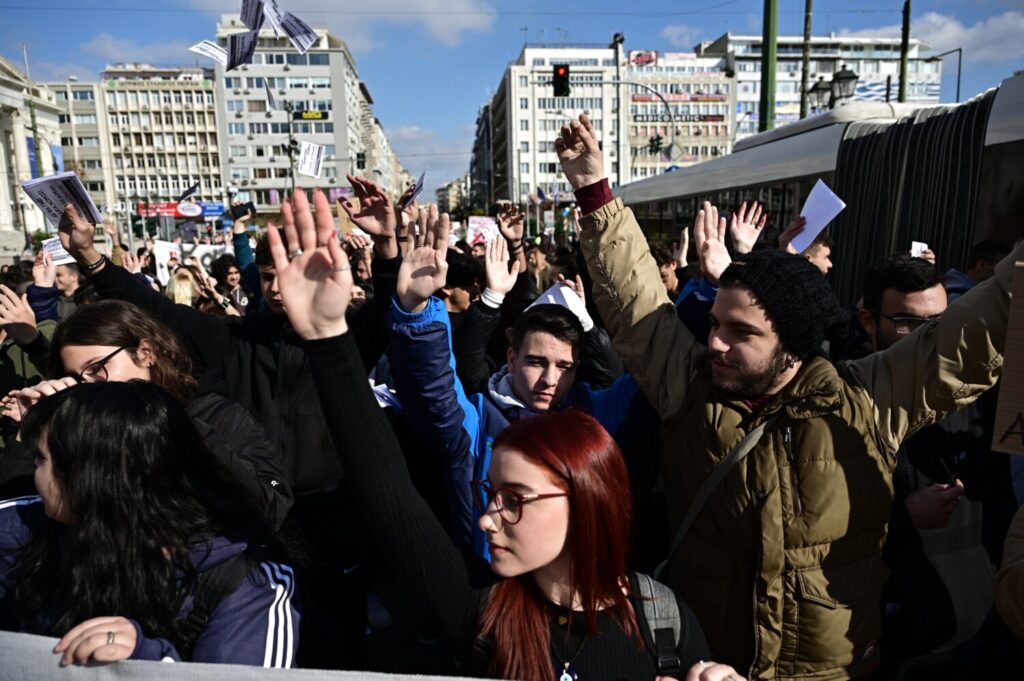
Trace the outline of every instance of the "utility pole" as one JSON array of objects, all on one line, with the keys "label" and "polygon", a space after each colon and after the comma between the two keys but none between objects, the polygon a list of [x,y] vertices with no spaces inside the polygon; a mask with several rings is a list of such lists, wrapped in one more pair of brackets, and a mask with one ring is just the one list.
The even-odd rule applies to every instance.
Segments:
[{"label": "utility pole", "polygon": [[901,59],[898,102],[902,103],[906,102],[907,92],[909,43],[910,32],[911,0],[904,0],[902,19],[901,46]]},{"label": "utility pole", "polygon": [[805,0],[804,35],[803,34],[802,57],[801,92],[800,105],[800,119],[806,118],[808,114],[808,99],[810,56],[812,29],[812,12],[813,0]]},{"label": "utility pole", "polygon": [[28,104],[30,115],[30,123],[32,132],[34,149],[34,167],[35,177],[42,177],[41,166],[41,148],[40,139],[38,134],[36,114],[33,100],[32,85],[29,68],[27,52],[27,47],[24,42],[22,45],[25,70],[27,85],[27,95],[26,100]]},{"label": "utility pole", "polygon": [[776,89],[778,15],[778,0],[764,0],[763,36],[762,41],[761,86],[759,114],[759,131],[763,132],[774,128]]}]

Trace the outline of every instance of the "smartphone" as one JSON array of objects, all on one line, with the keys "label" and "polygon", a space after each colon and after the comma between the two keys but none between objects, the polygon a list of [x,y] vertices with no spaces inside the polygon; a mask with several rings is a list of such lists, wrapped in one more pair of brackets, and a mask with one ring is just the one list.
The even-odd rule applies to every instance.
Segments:
[{"label": "smartphone", "polygon": [[231,207],[230,212],[232,219],[236,220],[247,215],[256,215],[256,210],[254,204],[251,202]]}]

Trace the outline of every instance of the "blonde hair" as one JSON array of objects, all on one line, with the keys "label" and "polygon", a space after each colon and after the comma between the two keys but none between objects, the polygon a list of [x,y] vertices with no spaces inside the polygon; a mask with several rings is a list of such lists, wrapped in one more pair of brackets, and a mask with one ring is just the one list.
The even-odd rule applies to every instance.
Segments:
[{"label": "blonde hair", "polygon": [[183,270],[180,268],[174,272],[164,294],[177,304],[189,305],[193,305],[194,301],[200,297],[200,292],[194,278],[188,270]]}]

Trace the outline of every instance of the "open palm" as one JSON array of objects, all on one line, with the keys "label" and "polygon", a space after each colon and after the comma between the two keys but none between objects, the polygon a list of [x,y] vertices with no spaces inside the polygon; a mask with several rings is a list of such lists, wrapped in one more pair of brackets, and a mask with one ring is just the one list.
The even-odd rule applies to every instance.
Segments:
[{"label": "open palm", "polygon": [[397,293],[401,306],[408,312],[418,312],[425,308],[427,300],[439,289],[445,285],[448,266],[446,259],[450,226],[448,213],[438,215],[438,207],[433,203],[427,211],[421,211],[419,225],[423,245],[409,252],[403,260],[398,273]]},{"label": "open palm", "polygon": [[395,235],[396,218],[390,197],[381,187],[374,182],[366,178],[347,175],[348,180],[352,186],[355,196],[359,201],[359,211],[355,210],[354,204],[348,200],[341,202],[341,206],[346,212],[353,223],[372,236],[381,237],[390,237]]},{"label": "open palm", "polygon": [[352,276],[348,258],[340,246],[327,199],[319,189],[314,191],[314,202],[316,209],[315,220],[303,191],[295,192],[293,199],[281,205],[285,236],[290,248],[299,247],[292,253],[302,252],[290,259],[277,229],[269,229],[267,234],[277,273],[279,286],[286,313],[295,331],[305,339],[329,338],[347,332],[345,316],[352,291]]}]

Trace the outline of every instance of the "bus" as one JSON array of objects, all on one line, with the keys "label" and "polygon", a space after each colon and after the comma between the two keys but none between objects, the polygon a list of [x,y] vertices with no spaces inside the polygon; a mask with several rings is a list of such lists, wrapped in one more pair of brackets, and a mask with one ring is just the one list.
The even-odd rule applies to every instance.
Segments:
[{"label": "bus", "polygon": [[676,241],[682,228],[689,226],[703,201],[710,201],[723,210],[735,210],[744,199],[763,202],[772,220],[761,240],[769,243],[799,212],[811,188],[821,178],[848,206],[828,228],[834,266],[829,276],[841,300],[851,302],[858,298],[864,266],[899,251],[909,251],[912,240],[926,242],[936,253],[939,268],[965,268],[968,251],[977,240],[994,239],[1012,245],[1024,232],[1024,74],[1023,70],[997,86],[961,104],[924,107],[897,103],[857,102],[736,142],[733,154],[618,187],[615,193],[633,210],[648,238]]}]

